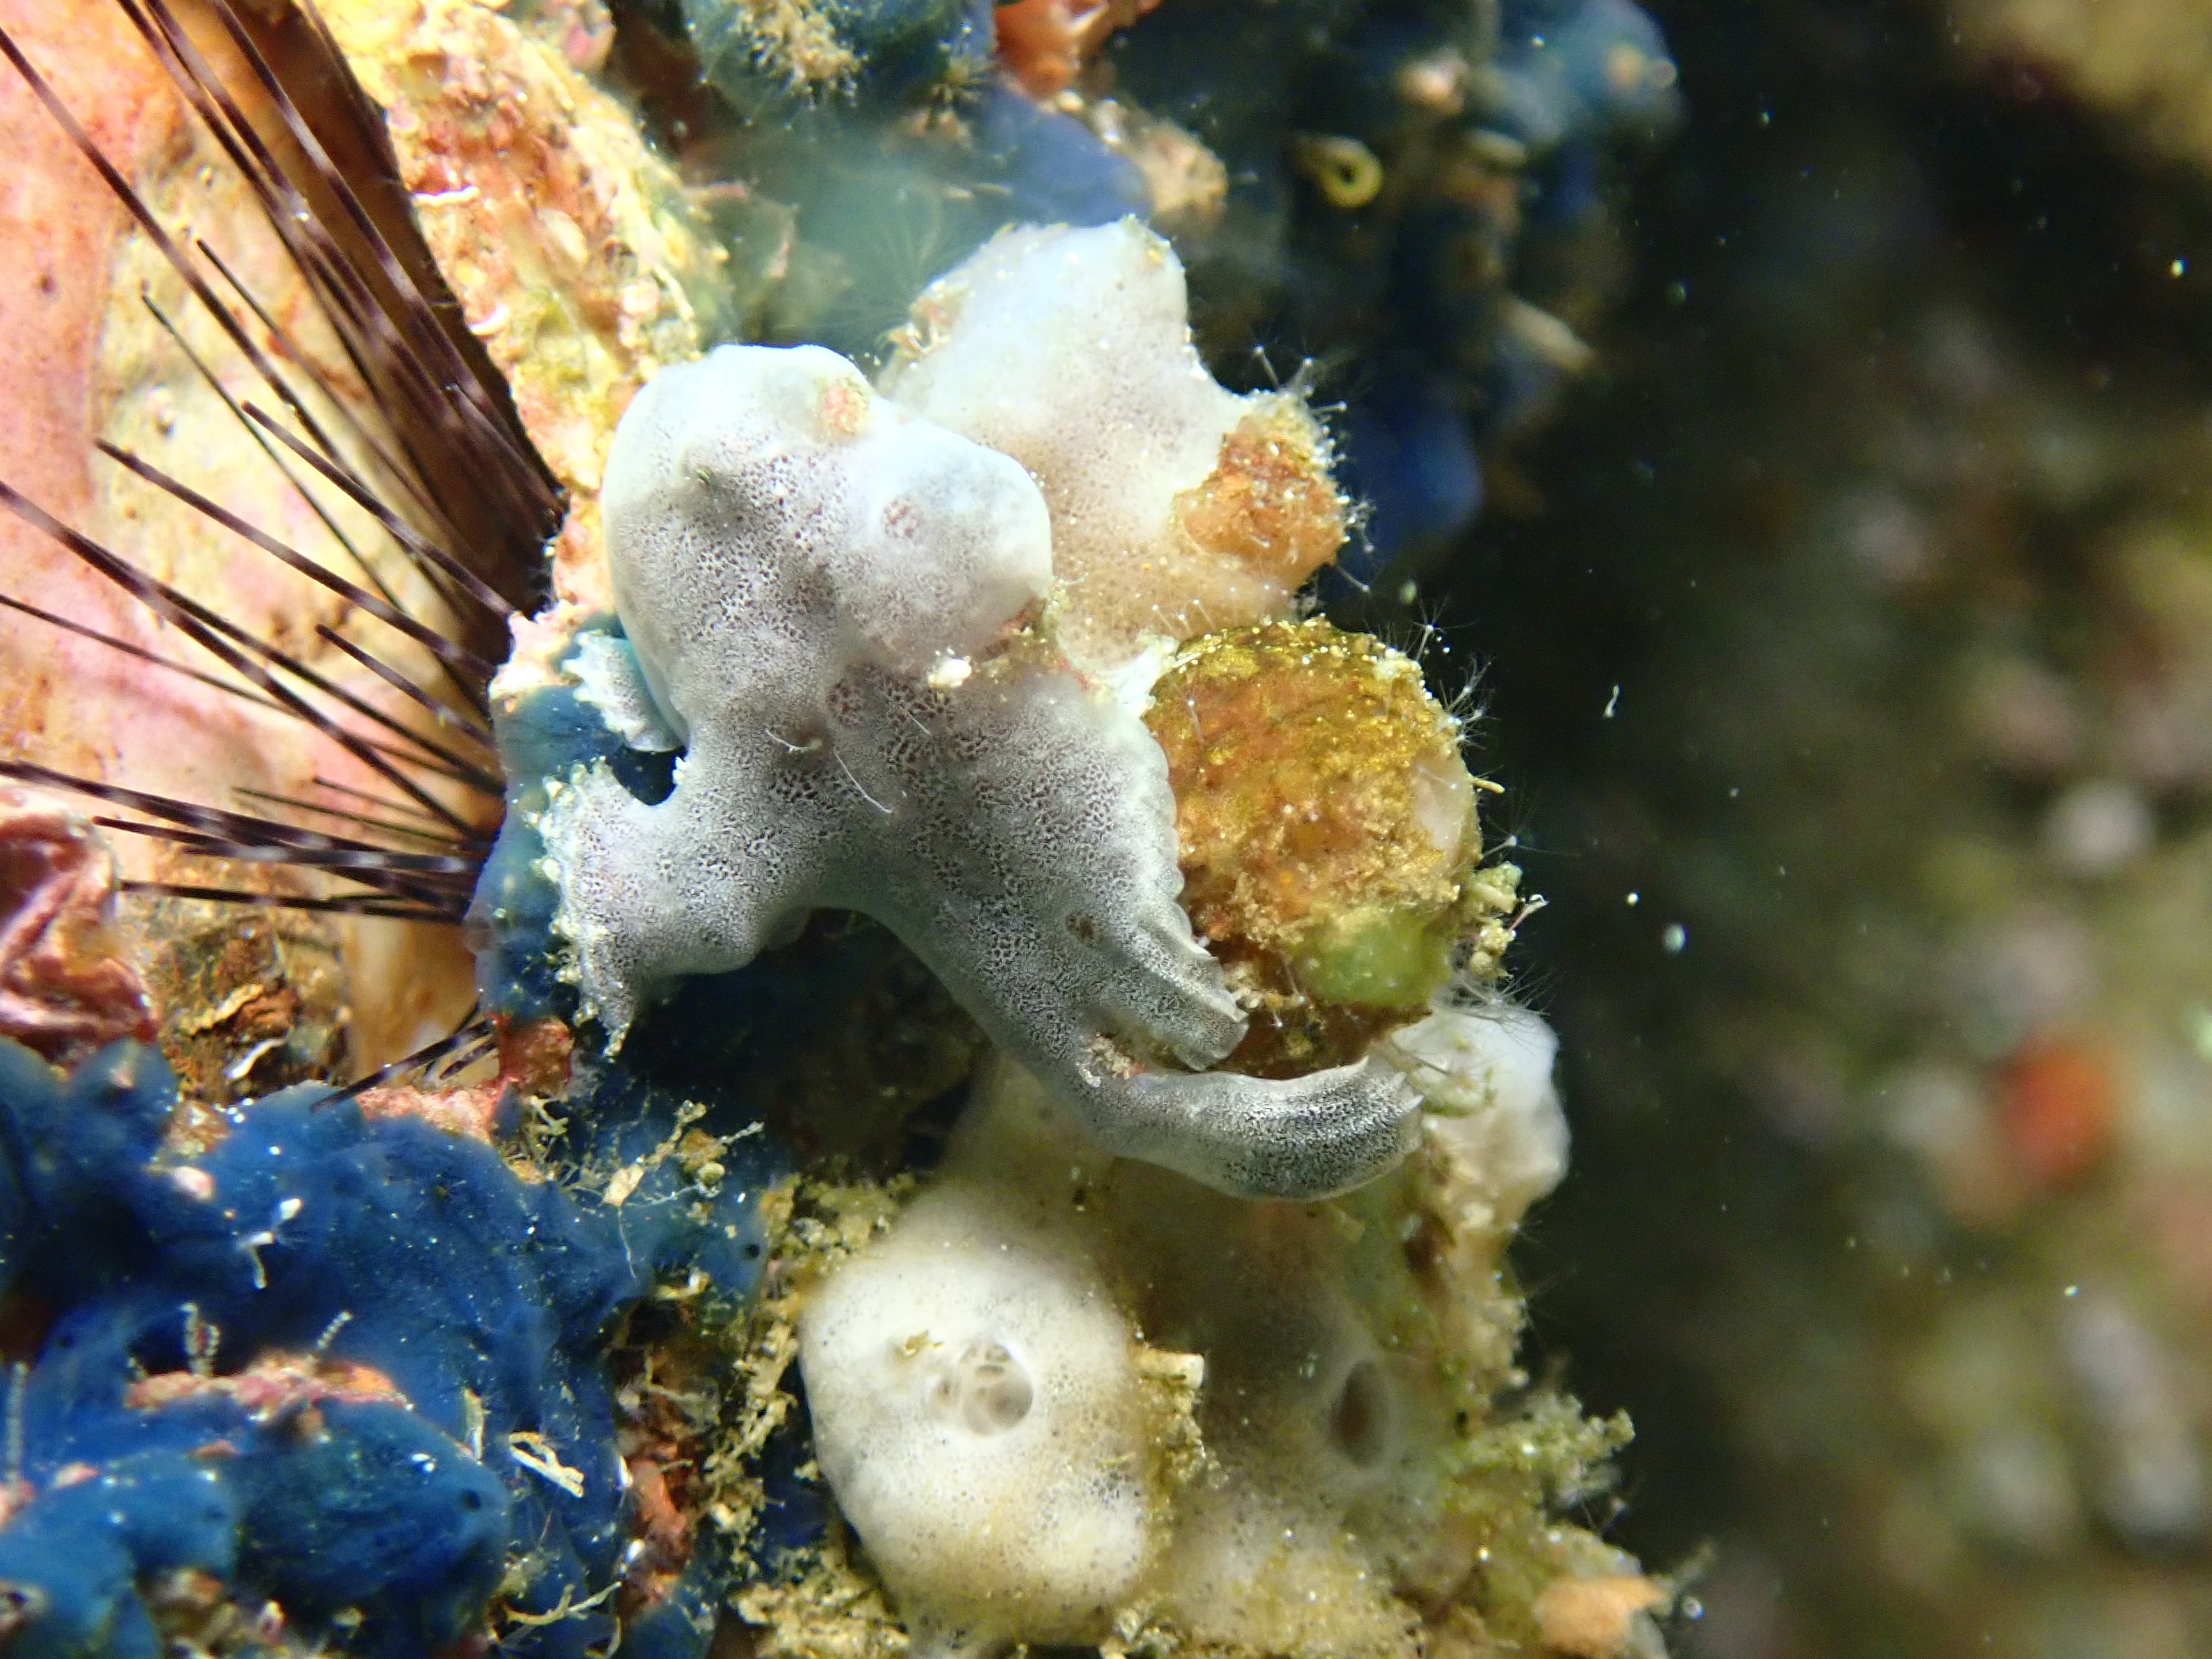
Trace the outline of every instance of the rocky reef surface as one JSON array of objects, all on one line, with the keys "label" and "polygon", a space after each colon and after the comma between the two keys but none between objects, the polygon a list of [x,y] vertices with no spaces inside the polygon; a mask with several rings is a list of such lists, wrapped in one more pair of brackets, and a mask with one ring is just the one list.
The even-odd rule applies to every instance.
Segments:
[{"label": "rocky reef surface", "polygon": [[[1474,513],[1486,462],[1590,356],[1579,336],[1618,284],[1608,179],[1674,119],[1674,66],[1632,5],[1107,8],[339,0],[322,7],[124,4],[104,78],[50,16],[0,10],[26,132],[84,234],[28,244],[45,410],[0,497],[31,556],[8,593],[0,865],[0,1340],[9,1361],[0,1505],[0,1646],[29,1656],[340,1651],[975,1656],[1054,1648],[1168,1656],[1657,1655],[1680,1590],[1605,1538],[1625,1419],[1597,1420],[1516,1358],[1526,1311],[1505,1247],[1567,1163],[1550,1029],[1507,994],[1505,951],[1537,905],[1480,811],[1464,702],[1432,692],[1425,661],[1316,612]],[[58,636],[96,676],[40,667]]]}]

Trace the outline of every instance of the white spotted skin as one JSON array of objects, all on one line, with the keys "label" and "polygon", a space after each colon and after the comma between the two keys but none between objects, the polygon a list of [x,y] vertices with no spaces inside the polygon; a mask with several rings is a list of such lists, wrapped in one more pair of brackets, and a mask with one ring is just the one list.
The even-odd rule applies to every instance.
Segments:
[{"label": "white spotted skin", "polygon": [[602,764],[580,770],[556,791],[540,824],[585,1006],[618,1042],[641,1006],[686,976],[741,967],[825,906],[865,912],[903,938],[1000,1044],[1030,1066],[1109,1150],[1173,1168],[1230,1191],[1308,1197],[1357,1185],[1396,1160],[1417,1133],[1411,1087],[1379,1060],[1282,1082],[1199,1071],[1235,1047],[1243,1015],[1180,908],[1174,812],[1164,757],[1137,716],[1017,630],[1051,586],[1049,528],[1042,496],[1019,465],[880,398],[848,362],[819,348],[726,347],[649,382],[617,430],[603,498],[614,594],[653,702],[687,744],[671,795],[657,806],[637,801]]}]

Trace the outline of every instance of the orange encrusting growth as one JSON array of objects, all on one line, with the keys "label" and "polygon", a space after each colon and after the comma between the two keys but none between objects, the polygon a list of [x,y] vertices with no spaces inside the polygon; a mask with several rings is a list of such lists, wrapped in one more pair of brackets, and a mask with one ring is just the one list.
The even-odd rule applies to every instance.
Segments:
[{"label": "orange encrusting growth", "polygon": [[120,1036],[151,1041],[156,1029],[145,986],[115,926],[117,878],[112,856],[86,821],[48,798],[0,786],[0,1036],[24,1043],[52,1060],[74,1059]]},{"label": "orange encrusting growth", "polygon": [[1234,556],[1288,591],[1334,558],[1346,534],[1345,501],[1330,478],[1322,431],[1301,403],[1278,398],[1249,412],[1223,440],[1216,467],[1205,481],[1178,496],[1174,507],[1182,531],[1207,552]]},{"label": "orange encrusting growth", "polygon": [[1160,0],[1098,0],[1092,4],[1071,3],[1071,0],[1015,0],[994,8],[995,40],[999,57],[1024,91],[1036,99],[1047,100],[1075,86],[1084,64],[1114,33],[1154,9]]},{"label": "orange encrusting growth", "polygon": [[1538,1595],[1533,1609],[1541,1639],[1548,1650],[1578,1659],[1612,1659],[1632,1652],[1638,1616],[1665,1607],[1671,1597],[1661,1583],[1641,1574],[1617,1573],[1583,1577],[1561,1577]]},{"label": "orange encrusting growth", "polygon": [[1294,1074],[1358,1055],[1376,1036],[1425,1012],[1471,934],[1478,954],[1503,942],[1480,937],[1498,908],[1495,884],[1468,882],[1481,848],[1473,784],[1458,752],[1458,724],[1425,688],[1418,665],[1378,641],[1317,621],[1263,623],[1203,637],[1174,660],[1155,687],[1146,723],[1166,755],[1175,794],[1186,908],[1200,938],[1229,965],[1232,983],[1260,1014],[1230,1065],[1262,1074]]},{"label": "orange encrusting growth", "polygon": [[2039,1188],[2053,1189],[2077,1183],[2094,1170],[2110,1148],[2115,1131],[2119,1090],[2110,1056],[2094,1044],[2078,1039],[2045,1037],[2031,1040],[2006,1059],[1999,1071],[1999,1100],[2005,1140],[2018,1166]]},{"label": "orange encrusting growth", "polygon": [[241,1371],[219,1376],[200,1371],[170,1371],[143,1376],[131,1385],[124,1402],[132,1409],[151,1409],[182,1400],[217,1396],[233,1400],[262,1419],[311,1407],[319,1401],[408,1402],[387,1374],[364,1364],[321,1354],[268,1351]]}]

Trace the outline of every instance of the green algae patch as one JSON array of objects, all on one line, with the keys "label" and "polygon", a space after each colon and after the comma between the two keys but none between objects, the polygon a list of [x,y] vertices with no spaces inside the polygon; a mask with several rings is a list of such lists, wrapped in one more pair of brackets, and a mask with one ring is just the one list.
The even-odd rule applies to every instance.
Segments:
[{"label": "green algae patch", "polygon": [[1449,924],[1413,906],[1374,906],[1358,908],[1322,924],[1292,960],[1298,981],[1310,994],[1322,1001],[1392,1009],[1422,1009],[1449,975],[1456,929]]}]

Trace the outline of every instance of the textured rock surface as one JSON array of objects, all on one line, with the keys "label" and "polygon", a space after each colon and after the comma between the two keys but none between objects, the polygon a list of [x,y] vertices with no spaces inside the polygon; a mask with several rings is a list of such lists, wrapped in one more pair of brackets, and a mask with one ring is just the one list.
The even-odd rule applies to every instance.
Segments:
[{"label": "textured rock surface", "polygon": [[506,378],[531,439],[572,497],[571,519],[555,547],[554,580],[560,596],[604,607],[607,595],[598,520],[598,494],[616,422],[639,387],[661,366],[690,359],[727,325],[722,272],[730,261],[666,163],[649,153],[629,113],[558,52],[477,0],[336,0],[323,9],[364,88],[380,107],[425,237],[473,332]]}]

